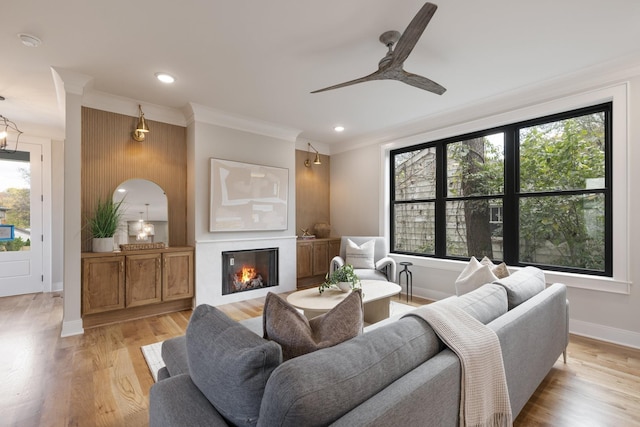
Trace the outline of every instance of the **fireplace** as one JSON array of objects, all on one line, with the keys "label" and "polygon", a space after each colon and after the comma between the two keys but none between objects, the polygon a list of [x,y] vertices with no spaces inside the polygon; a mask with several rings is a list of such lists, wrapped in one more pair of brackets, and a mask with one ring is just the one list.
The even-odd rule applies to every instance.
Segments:
[{"label": "fireplace", "polygon": [[278,286],[278,248],[267,248],[263,249],[258,249],[231,251],[222,252],[222,295],[226,295],[234,293],[275,286]]}]

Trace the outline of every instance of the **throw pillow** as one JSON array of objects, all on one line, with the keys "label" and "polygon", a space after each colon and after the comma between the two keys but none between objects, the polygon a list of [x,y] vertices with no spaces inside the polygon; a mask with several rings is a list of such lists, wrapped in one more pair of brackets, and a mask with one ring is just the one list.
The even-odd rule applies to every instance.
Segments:
[{"label": "throw pillow", "polygon": [[265,299],[263,314],[263,320],[264,338],[274,340],[282,347],[284,361],[289,359],[324,348],[333,346],[361,334],[363,327],[363,311],[361,289],[355,289],[345,299],[328,312],[309,320],[294,307],[278,295],[270,292]]},{"label": "throw pillow", "polygon": [[489,266],[495,276],[499,279],[509,276],[509,271],[505,263],[503,261],[500,265],[495,265],[486,255],[480,262],[480,264]]},{"label": "throw pillow", "polygon": [[196,307],[189,322],[186,333],[186,341],[189,370],[192,381],[222,416],[232,424],[238,426],[252,426],[257,424],[262,398],[267,381],[272,372],[282,361],[282,351],[277,343],[263,339],[227,316],[215,307],[203,304]]},{"label": "throw pillow", "polygon": [[470,260],[458,277],[455,282],[456,294],[459,296],[474,290],[487,283],[491,283],[498,279],[489,266],[481,264],[473,255]]},{"label": "throw pillow", "polygon": [[347,239],[346,256],[346,264],[352,265],[354,269],[374,269],[375,265],[374,258],[375,240],[371,240],[364,243],[359,246],[349,239]]},{"label": "throw pillow", "polygon": [[502,286],[506,289],[508,301],[508,306],[509,310],[517,306],[545,289],[546,286],[544,272],[540,269],[532,266],[528,266],[516,272],[508,277],[494,281],[494,283]]}]

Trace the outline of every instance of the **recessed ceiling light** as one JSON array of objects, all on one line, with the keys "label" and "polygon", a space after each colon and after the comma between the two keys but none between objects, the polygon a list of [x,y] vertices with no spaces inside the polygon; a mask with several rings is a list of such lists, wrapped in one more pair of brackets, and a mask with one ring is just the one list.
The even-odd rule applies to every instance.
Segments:
[{"label": "recessed ceiling light", "polygon": [[24,45],[28,47],[37,47],[41,45],[42,41],[37,37],[33,35],[24,33],[20,33],[16,36],[18,36],[23,44]]},{"label": "recessed ceiling light", "polygon": [[169,84],[174,82],[175,80],[175,78],[169,74],[161,72],[157,72],[159,73],[155,73],[156,78],[161,82]]},{"label": "recessed ceiling light", "polygon": [[342,126],[339,125],[334,127],[334,131],[338,132],[342,132],[346,129]]}]

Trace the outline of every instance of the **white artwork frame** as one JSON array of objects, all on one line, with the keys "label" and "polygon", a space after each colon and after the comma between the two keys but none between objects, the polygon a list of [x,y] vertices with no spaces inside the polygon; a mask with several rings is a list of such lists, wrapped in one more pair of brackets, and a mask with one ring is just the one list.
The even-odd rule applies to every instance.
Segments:
[{"label": "white artwork frame", "polygon": [[284,230],[288,229],[288,187],[289,169],[220,159],[210,158],[210,232],[254,231]]}]

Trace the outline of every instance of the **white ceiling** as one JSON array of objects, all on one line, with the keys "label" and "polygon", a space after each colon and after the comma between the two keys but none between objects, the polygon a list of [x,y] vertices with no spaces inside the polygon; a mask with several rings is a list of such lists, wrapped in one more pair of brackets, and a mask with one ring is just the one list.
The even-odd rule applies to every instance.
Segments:
[{"label": "white ceiling", "polygon": [[[301,130],[300,138],[336,147],[349,142],[365,141],[383,133],[402,133],[402,128],[441,114],[526,89],[530,90],[566,75],[637,64],[640,59],[640,2],[636,0],[542,0],[525,2],[513,0],[436,0],[437,12],[405,64],[405,70],[428,77],[449,89],[442,97],[393,81],[370,82],[312,95],[310,91],[372,73],[387,50],[377,39],[382,32],[392,29],[402,32],[424,2],[419,0],[327,0],[319,1],[281,0],[259,1],[186,0],[178,1],[138,0],[87,1],[83,0],[22,0],[4,2],[1,9],[0,42],[0,96],[0,113],[36,136],[63,135],[63,116],[56,99],[51,66],[91,76],[94,90],[161,106],[180,109],[190,102],[226,112]],[[22,46],[17,33],[31,33],[44,41],[38,49]],[[157,71],[169,72],[178,79],[172,86],[163,85],[153,78]],[[340,135],[331,130],[338,123],[348,129]]]}]

